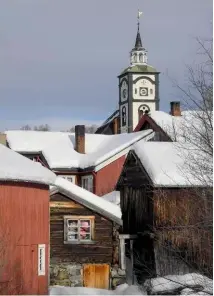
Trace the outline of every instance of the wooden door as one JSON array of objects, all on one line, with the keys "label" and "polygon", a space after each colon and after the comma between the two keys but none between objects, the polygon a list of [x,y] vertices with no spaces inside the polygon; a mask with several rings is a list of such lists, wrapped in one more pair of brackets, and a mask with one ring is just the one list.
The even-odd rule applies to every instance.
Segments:
[{"label": "wooden door", "polygon": [[110,268],[108,264],[85,264],[83,270],[83,275],[84,287],[96,288],[105,289],[109,289],[109,278]]}]

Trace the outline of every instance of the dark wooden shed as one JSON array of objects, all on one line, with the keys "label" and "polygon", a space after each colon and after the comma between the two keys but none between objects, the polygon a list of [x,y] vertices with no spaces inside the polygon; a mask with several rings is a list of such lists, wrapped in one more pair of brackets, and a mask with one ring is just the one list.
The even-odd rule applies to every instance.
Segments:
[{"label": "dark wooden shed", "polygon": [[121,224],[121,213],[119,207],[68,181],[58,177],[57,186],[51,190],[50,207],[50,252],[51,274],[51,285],[78,286],[109,289],[116,285],[125,274],[124,271],[119,270],[119,236],[118,231]]},{"label": "dark wooden shed", "polygon": [[[204,184],[194,180],[190,181],[176,166],[181,163],[176,154],[175,148],[178,143],[154,142],[148,143],[138,143],[128,155],[122,172],[116,187],[120,192],[120,200],[122,213],[123,227],[123,233],[128,234],[137,235],[137,239],[134,242],[134,267],[140,281],[148,277],[155,276],[163,276],[169,274],[182,274],[194,270],[201,272],[212,277],[212,207],[213,203],[212,198],[212,187],[208,187]],[[127,246],[126,253],[130,256],[130,248]]]},{"label": "dark wooden shed", "polygon": [[53,184],[56,176],[50,171],[0,144],[0,241],[0,294],[33,294],[42,295],[48,293],[49,275],[48,276],[49,268],[49,184]]}]

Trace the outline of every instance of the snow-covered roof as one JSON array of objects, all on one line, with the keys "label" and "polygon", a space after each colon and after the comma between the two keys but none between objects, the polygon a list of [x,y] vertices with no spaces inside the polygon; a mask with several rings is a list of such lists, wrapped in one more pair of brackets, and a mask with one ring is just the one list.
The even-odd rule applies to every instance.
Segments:
[{"label": "snow-covered roof", "polygon": [[120,191],[113,191],[109,193],[102,196],[102,198],[108,201],[117,205],[120,205]]},{"label": "snow-covered roof", "polygon": [[114,111],[111,115],[111,116],[108,117],[107,120],[104,121],[101,126],[103,126],[107,124],[113,120],[114,119],[118,117],[119,115],[119,110]]},{"label": "snow-covered roof", "polygon": [[199,168],[197,160],[202,161],[206,161],[203,154],[190,144],[188,143],[182,143],[182,145],[177,142],[146,142],[140,141],[134,145],[133,144],[133,149],[140,160],[143,166],[147,172],[153,183],[156,187],[163,186],[169,187],[190,186],[190,187],[197,186],[203,186],[208,183],[211,187],[210,180],[209,171],[207,171],[202,168],[200,173],[204,176],[199,176],[198,168]]},{"label": "snow-covered roof", "polygon": [[0,181],[19,181],[35,183],[45,184],[49,185],[54,184],[56,176],[53,172],[43,167],[40,163],[36,163],[17,153],[3,145],[0,144]]},{"label": "snow-covered roof", "polygon": [[56,193],[56,192],[60,192],[75,201],[102,215],[107,218],[108,218],[113,221],[122,226],[122,222],[121,217],[122,216],[120,207],[90,192],[89,191],[82,188],[61,177],[57,177],[55,182],[55,186],[51,188],[50,189],[50,194],[52,195]]},{"label": "snow-covered roof", "polygon": [[7,136],[7,140],[10,148],[18,152],[27,153],[35,153],[41,152],[45,158],[48,164],[51,169],[63,168],[67,169],[72,168],[85,168],[98,165],[102,163],[106,160],[123,151],[125,155],[131,146],[133,144],[140,140],[145,139],[145,141],[153,137],[154,133],[152,130],[148,130],[139,132],[127,134],[110,135],[90,134],[85,134],[85,154],[78,153],[75,149],[75,134],[73,133],[29,131],[10,131],[6,132]]},{"label": "snow-covered roof", "polygon": [[[162,128],[164,132],[168,134],[173,141],[184,142],[188,142],[190,139],[189,137],[191,136],[191,141],[194,141],[194,137],[195,138],[200,134],[201,130],[204,126],[203,120],[206,118],[206,114],[202,111],[193,111],[189,110],[191,111],[183,111],[181,112],[181,116],[173,116],[165,112],[161,111],[152,111],[150,115],[149,116]],[[190,131],[191,129],[191,133],[190,135]],[[212,118],[212,116],[209,117]]]}]

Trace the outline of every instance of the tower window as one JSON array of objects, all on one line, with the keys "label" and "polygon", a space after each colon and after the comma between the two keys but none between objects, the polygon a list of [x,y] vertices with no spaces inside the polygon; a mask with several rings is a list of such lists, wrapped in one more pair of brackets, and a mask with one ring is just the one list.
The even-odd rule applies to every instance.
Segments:
[{"label": "tower window", "polygon": [[137,88],[135,88],[135,94],[137,94]]},{"label": "tower window", "polygon": [[152,96],[153,92],[153,89],[150,89],[150,93]]},{"label": "tower window", "polygon": [[126,108],[127,107],[123,106],[122,111],[122,126],[126,126]]}]

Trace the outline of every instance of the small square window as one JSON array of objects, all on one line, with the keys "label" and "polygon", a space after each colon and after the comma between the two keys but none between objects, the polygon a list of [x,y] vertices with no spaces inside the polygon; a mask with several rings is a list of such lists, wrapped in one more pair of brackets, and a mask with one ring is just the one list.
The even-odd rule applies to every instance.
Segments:
[{"label": "small square window", "polygon": [[76,217],[78,216],[65,216],[64,219],[64,242],[67,243],[89,243],[93,241],[94,225],[94,217],[82,216]]}]

